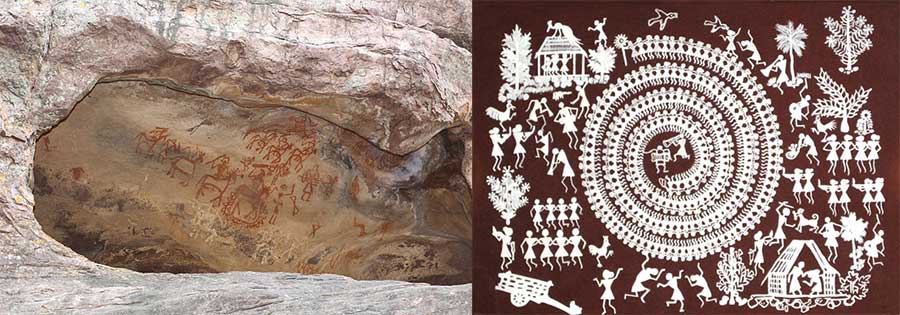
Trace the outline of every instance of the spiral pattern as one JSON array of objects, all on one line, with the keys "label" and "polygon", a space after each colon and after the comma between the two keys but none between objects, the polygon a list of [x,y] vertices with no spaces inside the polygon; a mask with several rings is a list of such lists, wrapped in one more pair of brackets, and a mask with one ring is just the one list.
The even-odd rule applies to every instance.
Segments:
[{"label": "spiral pattern", "polygon": [[[579,165],[586,196],[596,216],[624,243],[642,253],[656,258],[677,261],[689,261],[703,258],[733,244],[756,226],[773,200],[781,169],[782,143],[776,117],[763,88],[749,70],[745,69],[735,57],[709,45],[689,39],[666,36],[649,36],[637,39],[632,48],[632,57],[639,63],[652,62],[625,75],[609,86],[597,100],[587,118]],[[659,135],[673,132],[684,136],[693,151],[693,162],[688,170],[667,177],[657,185],[653,183],[643,167],[650,141]]]}]

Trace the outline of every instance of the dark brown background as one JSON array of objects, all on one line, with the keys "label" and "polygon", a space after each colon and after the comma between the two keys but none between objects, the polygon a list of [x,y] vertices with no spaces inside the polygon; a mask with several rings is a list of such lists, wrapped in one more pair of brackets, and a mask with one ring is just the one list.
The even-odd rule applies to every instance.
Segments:
[{"label": "dark brown background", "polygon": [[[809,36],[802,57],[796,60],[796,71],[817,75],[820,66],[851,92],[861,86],[873,89],[865,109],[873,111],[875,132],[882,135],[883,152],[877,166],[878,176],[886,178],[884,213],[882,220],[886,243],[884,265],[873,270],[868,297],[852,306],[835,309],[815,308],[808,313],[898,314],[898,206],[898,104],[898,2],[880,2],[852,3],[858,14],[866,16],[875,29],[872,39],[874,47],[859,57],[859,72],[848,75],[839,72],[840,60],[823,42],[828,33],[823,24],[824,17],[839,18],[844,2],[815,3],[805,2],[692,2],[666,3],[580,2],[474,1],[474,151],[473,182],[475,215],[474,246],[474,313],[510,313],[528,314],[561,313],[554,308],[531,303],[521,309],[511,306],[508,293],[495,291],[499,269],[499,244],[490,234],[491,226],[503,227],[504,222],[490,204],[485,177],[502,174],[492,171],[491,143],[487,131],[497,124],[484,115],[488,106],[502,107],[496,96],[502,83],[498,68],[502,37],[517,24],[532,35],[532,51],[536,51],[546,35],[547,19],[569,25],[582,40],[586,50],[592,48],[596,33],[587,30],[595,19],[607,17],[606,32],[611,47],[615,34],[625,34],[631,39],[651,34],[686,36],[725,49],[726,43],[716,34],[711,34],[703,22],[717,14],[725,24],[744,30],[736,39],[743,40],[749,27],[764,61],[769,62],[777,56],[775,24],[784,24],[789,20],[805,25]],[[602,223],[594,217],[583,195],[577,163],[578,151],[566,149],[576,173],[577,196],[586,211],[581,220],[582,231],[589,244],[601,244],[602,235],[609,235],[615,255],[603,265],[608,269],[625,268],[612,287],[617,299],[613,302],[620,314],[677,312],[677,306],[666,308],[664,302],[670,297],[671,289],[653,287],[644,306],[636,299],[622,300],[622,294],[629,291],[643,257],[608,233]],[[593,256],[584,250],[584,270],[569,268],[562,272],[550,272],[544,269],[528,272],[518,248],[516,260],[511,266],[512,272],[554,282],[549,295],[566,305],[572,299],[588,313],[599,313],[601,291],[591,279],[600,275]],[[532,184],[528,199],[573,196],[564,194],[558,178],[547,176],[544,161],[533,158],[533,139],[529,139],[525,169],[516,170]],[[746,307],[707,305],[701,310],[695,295],[698,291],[683,280],[678,283],[685,297],[685,308],[688,313],[783,313],[770,308],[750,310]],[[785,146],[796,141],[798,133],[790,133],[787,106],[798,99],[797,89],[786,88],[783,97],[777,90],[766,87],[781,124]],[[646,25],[647,19],[655,16],[654,8],[679,12],[680,18],[669,22],[664,32]],[[526,230],[531,228],[528,204],[522,208],[512,222],[518,247]],[[715,286],[718,255],[712,255],[700,261],[714,296],[722,295]],[[686,275],[696,273],[696,262],[680,263],[652,260],[649,265],[676,271],[683,268]],[[830,215],[826,202],[828,196],[817,189],[815,193],[816,206],[805,206],[807,213],[819,213],[820,219]],[[840,241],[839,258],[835,267],[844,275],[848,269],[849,242]],[[851,209],[867,221],[874,222],[861,207],[862,194],[851,187]],[[790,182],[782,178],[774,203],[784,200],[793,203]],[[827,256],[821,237],[785,228],[788,239],[815,238]],[[821,163],[816,169],[816,179],[828,180],[826,156],[819,145]],[[625,68],[619,55],[610,82],[635,68],[632,62]],[[760,283],[763,276],[758,275],[741,296],[766,292]],[[775,228],[777,217],[769,212],[757,228],[766,231]],[[560,126],[550,122],[556,146],[568,141]],[[752,236],[748,235],[734,246],[744,251],[744,262],[748,263],[746,252],[752,245]],[[785,168],[806,167],[807,162],[802,153],[795,161],[784,160]],[[766,248],[766,270],[777,255],[777,244]],[[601,84],[588,87],[587,95],[593,100],[608,85]],[[823,96],[812,78],[806,93],[816,99]],[[527,127],[523,109],[508,126],[520,123]],[[509,140],[504,147],[506,152],[512,152],[513,143]],[[515,156],[508,154],[503,165],[510,165]],[[862,180],[853,167],[852,177]],[[737,51],[742,60],[749,53]],[[836,178],[848,178],[838,170]],[[855,119],[851,119],[851,133],[855,126]]]}]

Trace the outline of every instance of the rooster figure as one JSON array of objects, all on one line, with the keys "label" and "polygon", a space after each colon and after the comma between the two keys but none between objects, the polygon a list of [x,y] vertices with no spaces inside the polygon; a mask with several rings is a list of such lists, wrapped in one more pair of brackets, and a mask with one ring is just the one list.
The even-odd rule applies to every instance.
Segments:
[{"label": "rooster figure", "polygon": [[835,128],[835,121],[831,121],[827,123],[822,123],[820,118],[816,116],[815,124],[812,130],[816,135],[827,135],[827,133]]},{"label": "rooster figure", "polygon": [[488,107],[486,110],[486,115],[490,118],[499,122],[500,127],[505,133],[506,129],[504,125],[503,127],[503,123],[509,121],[514,115],[514,107],[510,102],[506,102],[506,108],[503,112],[493,107]]}]

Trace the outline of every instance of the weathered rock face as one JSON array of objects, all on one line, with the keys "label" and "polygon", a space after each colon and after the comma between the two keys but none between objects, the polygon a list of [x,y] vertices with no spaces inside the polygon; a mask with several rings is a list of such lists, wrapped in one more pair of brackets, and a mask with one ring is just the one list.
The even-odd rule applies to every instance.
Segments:
[{"label": "weathered rock face", "polygon": [[[11,1],[0,10],[0,239],[0,287],[17,312],[80,310],[95,312],[116,312],[174,310],[156,302],[136,303],[141,300],[192,302],[182,294],[196,291],[208,311],[225,312],[316,309],[292,299],[268,303],[265,296],[309,292],[300,284],[285,284],[282,277],[253,274],[184,276],[142,275],[93,263],[44,233],[33,213],[36,192],[45,229],[65,242],[85,245],[77,250],[97,260],[142,270],[199,271],[236,270],[334,272],[365,279],[398,279],[451,283],[468,280],[468,193],[460,169],[466,169],[470,99],[469,5],[467,1],[380,2],[330,1],[289,4],[234,1],[130,1],[94,0],[73,2]],[[444,313],[440,308],[467,309],[468,298],[458,298],[468,287],[432,287],[428,290],[399,290],[381,297],[410,303],[359,304],[363,309],[378,312]],[[240,287],[222,284],[243,281],[244,277],[261,291],[233,301]],[[72,113],[59,129],[39,143],[40,136]],[[354,291],[351,284],[341,288],[350,297],[379,289]],[[322,304],[330,312],[350,312],[355,308]],[[279,160],[270,154],[273,141],[278,151],[287,146]],[[181,291],[163,289],[166,283],[178,283]],[[142,299],[129,292],[151,288]],[[293,183],[295,202],[284,193]],[[280,164],[293,167],[257,167],[253,164]],[[38,162],[48,164],[33,170],[36,146]],[[428,261],[409,260],[419,254]],[[296,281],[321,281],[302,277]]]},{"label": "weathered rock face", "polygon": [[417,150],[401,157],[381,150],[356,134],[316,117],[288,108],[243,108],[230,102],[193,95],[142,82],[99,83],[63,123],[39,140],[35,160],[35,215],[48,234],[92,260],[109,265],[150,272],[275,271],[342,274],[358,279],[390,279],[439,283],[470,282],[470,229],[468,191],[460,170],[462,144],[454,145],[442,133]]}]

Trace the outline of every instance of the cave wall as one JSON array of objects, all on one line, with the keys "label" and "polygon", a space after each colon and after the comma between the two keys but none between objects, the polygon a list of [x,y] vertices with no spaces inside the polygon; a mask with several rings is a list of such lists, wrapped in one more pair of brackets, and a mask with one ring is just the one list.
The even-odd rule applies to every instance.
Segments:
[{"label": "cave wall", "polygon": [[[405,2],[353,1],[276,2],[139,0],[135,1],[90,0],[61,2],[13,0],[0,9],[0,127],[0,282],[5,310],[16,313],[51,312],[174,312],[187,306],[194,311],[223,313],[304,309],[343,313],[364,310],[379,313],[402,311],[423,314],[468,311],[470,286],[426,286],[387,282],[370,283],[325,276],[301,277],[252,273],[193,276],[189,275],[141,274],[94,263],[47,235],[34,217],[36,175],[32,167],[39,138],[62,121],[97,84],[129,80],[145,82],[246,107],[278,107],[304,111],[355,134],[381,150],[397,155],[410,155],[442,133],[470,148],[471,57],[465,39],[471,37],[468,1],[421,1],[411,5]],[[327,299],[294,299],[287,296],[326,289]],[[468,177],[469,162],[462,158],[463,177]],[[85,180],[97,175],[84,170]],[[59,144],[50,138],[50,149]],[[461,15],[465,18],[440,18]]]},{"label": "cave wall", "polygon": [[440,134],[417,150],[402,156],[383,151],[353,132],[306,113],[287,107],[242,107],[228,101],[185,93],[141,82],[99,83],[62,123],[38,140],[35,161],[35,213],[45,232],[82,255],[102,264],[147,272],[272,271],[343,274],[358,279],[386,279],[440,283],[460,283],[471,281],[469,193],[460,169],[463,148]]}]

